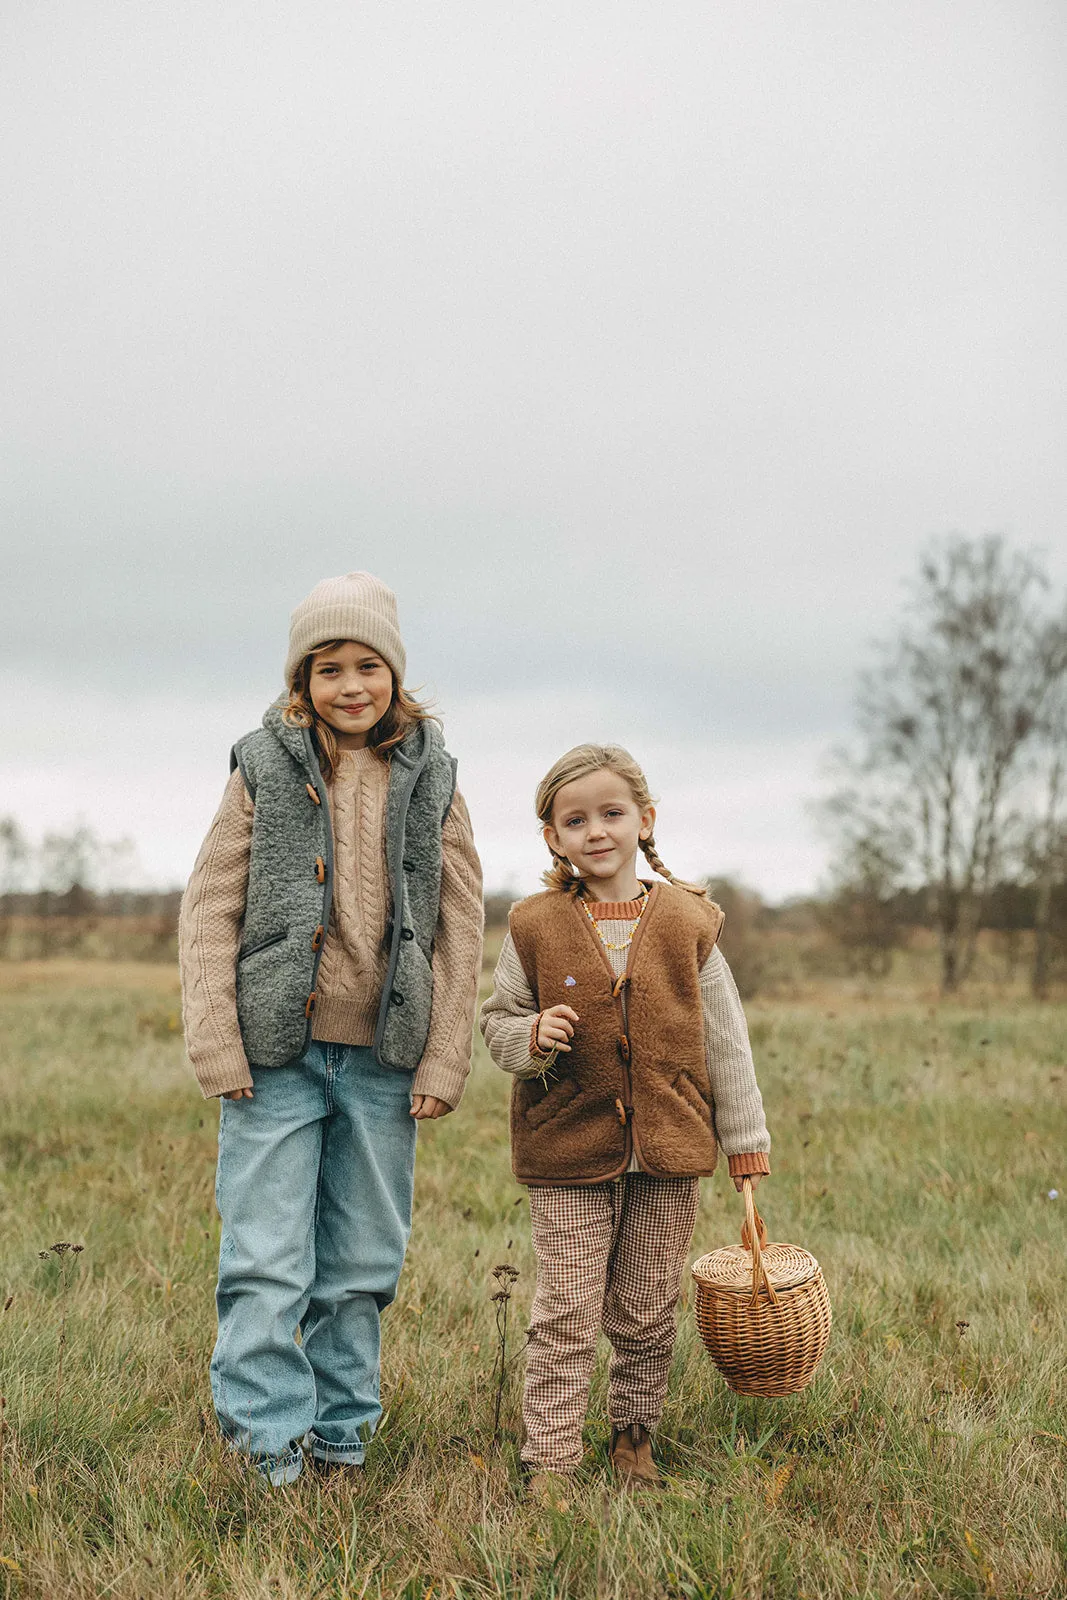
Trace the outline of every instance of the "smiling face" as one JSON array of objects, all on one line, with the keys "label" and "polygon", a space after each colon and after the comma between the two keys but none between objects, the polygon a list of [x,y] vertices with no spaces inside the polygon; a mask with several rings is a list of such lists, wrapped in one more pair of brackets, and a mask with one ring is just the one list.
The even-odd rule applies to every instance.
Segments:
[{"label": "smiling face", "polygon": [[636,858],[640,841],[652,836],[656,810],[650,805],[643,811],[635,801],[628,782],[609,768],[603,768],[562,786],[554,798],[551,822],[543,828],[545,840],[552,849],[569,860],[594,897],[606,900],[628,900],[640,893],[636,872]]},{"label": "smiling face", "polygon": [[370,733],[389,708],[393,694],[394,682],[391,670],[377,653],[363,644],[347,641],[339,645],[328,646],[313,655],[308,686],[315,713],[334,731],[339,749],[365,748]]}]

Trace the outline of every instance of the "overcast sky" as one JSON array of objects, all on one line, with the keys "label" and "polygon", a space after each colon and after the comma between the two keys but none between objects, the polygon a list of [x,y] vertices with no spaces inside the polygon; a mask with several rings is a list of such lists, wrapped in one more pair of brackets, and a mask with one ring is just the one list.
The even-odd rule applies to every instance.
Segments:
[{"label": "overcast sky", "polygon": [[146,882],[183,882],[224,783],[229,747],[279,689],[289,610],[321,576],[367,567],[396,587],[411,673],[440,702],[491,885],[533,889],[543,860],[532,816],[532,789],[551,760],[580,738],[614,738],[633,748],[660,796],[660,852],[677,872],[732,871],[773,897],[814,887],[825,865],[807,813],[825,751],[847,733],[855,675],[870,640],[889,631],[923,542],[950,529],[1043,547],[1058,583],[1067,578],[1065,338],[1067,14],[1058,3],[964,0],[540,4],[186,0],[174,7],[56,0],[7,9],[0,25],[2,534],[0,806],[33,834],[77,820],[137,840]]}]

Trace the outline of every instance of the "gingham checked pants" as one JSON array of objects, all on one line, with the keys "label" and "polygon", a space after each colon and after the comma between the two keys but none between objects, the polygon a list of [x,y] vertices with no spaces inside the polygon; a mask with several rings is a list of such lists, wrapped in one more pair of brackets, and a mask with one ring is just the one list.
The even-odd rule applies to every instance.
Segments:
[{"label": "gingham checked pants", "polygon": [[695,1222],[699,1187],[697,1178],[659,1178],[635,1172],[603,1184],[529,1189],[532,1235],[537,1261],[537,1282],[531,1316],[523,1402],[525,1437],[521,1460],[530,1467],[568,1472],[582,1458],[582,1432],[598,1335],[601,1328],[613,1346],[609,1377],[609,1419],[618,1428],[639,1423],[652,1430],[661,1415],[676,1332],[676,1305]]}]

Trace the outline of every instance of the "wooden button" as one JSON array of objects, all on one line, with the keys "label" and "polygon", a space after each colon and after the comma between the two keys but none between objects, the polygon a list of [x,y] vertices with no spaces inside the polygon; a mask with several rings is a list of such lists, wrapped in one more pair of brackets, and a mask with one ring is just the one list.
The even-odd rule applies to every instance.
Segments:
[{"label": "wooden button", "polygon": [[314,1010],[316,1001],[316,992],[313,991],[308,998],[305,1009],[305,1017],[309,1018]]},{"label": "wooden button", "polygon": [[321,800],[313,785],[309,782],[306,782],[306,789],[312,801],[317,805],[321,805]]},{"label": "wooden button", "polygon": [[627,1121],[626,1110],[620,1098],[616,1098],[615,1105],[619,1121],[622,1126],[625,1126]]},{"label": "wooden button", "polygon": [[316,857],[315,866],[316,879],[322,885],[325,881],[325,863],[322,856]]},{"label": "wooden button", "polygon": [[318,925],[314,933],[311,943],[312,950],[316,952],[320,949],[323,942],[325,929],[323,925]]},{"label": "wooden button", "polygon": [[628,1064],[631,1058],[631,1049],[629,1039],[624,1035],[620,1035],[618,1039],[618,1048],[621,1059]]}]

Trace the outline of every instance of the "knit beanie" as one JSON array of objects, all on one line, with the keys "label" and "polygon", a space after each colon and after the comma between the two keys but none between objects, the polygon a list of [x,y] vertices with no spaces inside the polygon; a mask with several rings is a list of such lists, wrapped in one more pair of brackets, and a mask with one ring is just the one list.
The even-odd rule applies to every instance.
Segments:
[{"label": "knit beanie", "polygon": [[392,671],[397,684],[403,685],[406,663],[406,653],[400,636],[395,595],[385,584],[368,572],[357,571],[321,581],[291,614],[288,652],[285,665],[285,683],[289,685],[297,668],[304,657],[318,646],[335,639],[359,642],[377,651]]}]

